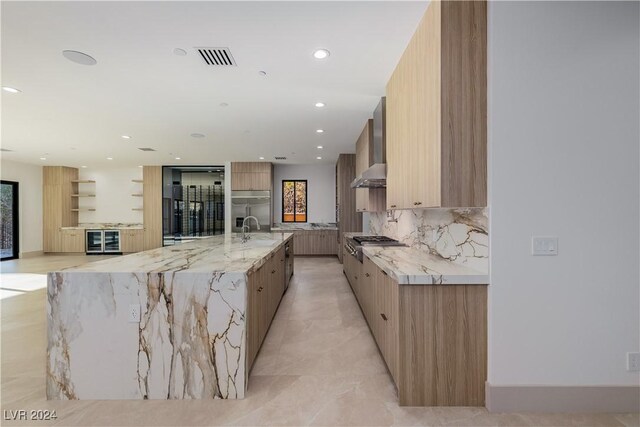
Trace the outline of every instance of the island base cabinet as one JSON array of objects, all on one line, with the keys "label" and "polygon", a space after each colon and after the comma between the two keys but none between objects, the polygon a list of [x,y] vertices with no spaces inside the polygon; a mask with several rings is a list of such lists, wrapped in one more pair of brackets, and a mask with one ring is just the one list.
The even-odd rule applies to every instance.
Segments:
[{"label": "island base cabinet", "polygon": [[247,357],[247,373],[251,369],[281,300],[285,289],[285,255],[284,246],[274,254],[260,267],[255,271],[248,275],[247,292]]},{"label": "island base cabinet", "polygon": [[296,255],[337,255],[338,250],[337,239],[337,230],[296,230],[294,233],[294,239],[295,245],[294,249]]}]

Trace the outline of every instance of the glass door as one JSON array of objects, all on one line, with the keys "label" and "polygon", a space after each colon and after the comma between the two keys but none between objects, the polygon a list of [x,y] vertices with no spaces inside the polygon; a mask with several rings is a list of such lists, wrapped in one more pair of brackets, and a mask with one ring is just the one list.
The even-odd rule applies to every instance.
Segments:
[{"label": "glass door", "polygon": [[117,230],[104,230],[104,252],[120,252],[120,232]]},{"label": "glass door", "polygon": [[16,182],[1,180],[0,200],[1,204],[0,219],[0,246],[1,260],[17,259],[19,255],[19,215],[18,210],[19,206],[18,195],[18,183]]},{"label": "glass door", "polygon": [[86,233],[86,253],[103,253],[103,230],[88,230]]}]

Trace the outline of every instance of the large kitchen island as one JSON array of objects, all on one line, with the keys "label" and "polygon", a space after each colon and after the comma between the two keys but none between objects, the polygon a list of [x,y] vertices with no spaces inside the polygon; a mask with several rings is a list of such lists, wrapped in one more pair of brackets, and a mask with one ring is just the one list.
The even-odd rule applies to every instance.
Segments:
[{"label": "large kitchen island", "polygon": [[231,399],[244,397],[249,371],[293,272],[292,233],[254,233],[246,243],[236,233],[212,237],[195,242],[108,259],[49,274],[47,311],[48,331],[47,370],[47,399]]}]

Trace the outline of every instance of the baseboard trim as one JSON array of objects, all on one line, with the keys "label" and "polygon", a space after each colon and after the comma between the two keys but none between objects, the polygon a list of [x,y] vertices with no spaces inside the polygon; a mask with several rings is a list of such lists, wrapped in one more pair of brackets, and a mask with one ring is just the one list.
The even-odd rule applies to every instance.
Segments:
[{"label": "baseboard trim", "polygon": [[532,385],[500,386],[492,385],[487,382],[485,386],[486,406],[490,412],[574,412],[583,413],[606,412],[640,412],[640,386],[560,386]]},{"label": "baseboard trim", "polygon": [[19,258],[23,259],[24,258],[31,258],[40,256],[44,255],[44,252],[41,250],[39,251],[22,252],[19,254]]}]

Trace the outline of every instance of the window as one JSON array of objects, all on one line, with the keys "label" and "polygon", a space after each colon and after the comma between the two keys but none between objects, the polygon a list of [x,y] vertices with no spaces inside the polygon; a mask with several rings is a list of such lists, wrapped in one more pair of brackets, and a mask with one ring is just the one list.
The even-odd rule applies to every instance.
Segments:
[{"label": "window", "polygon": [[282,180],[282,222],[307,222],[307,180]]}]

